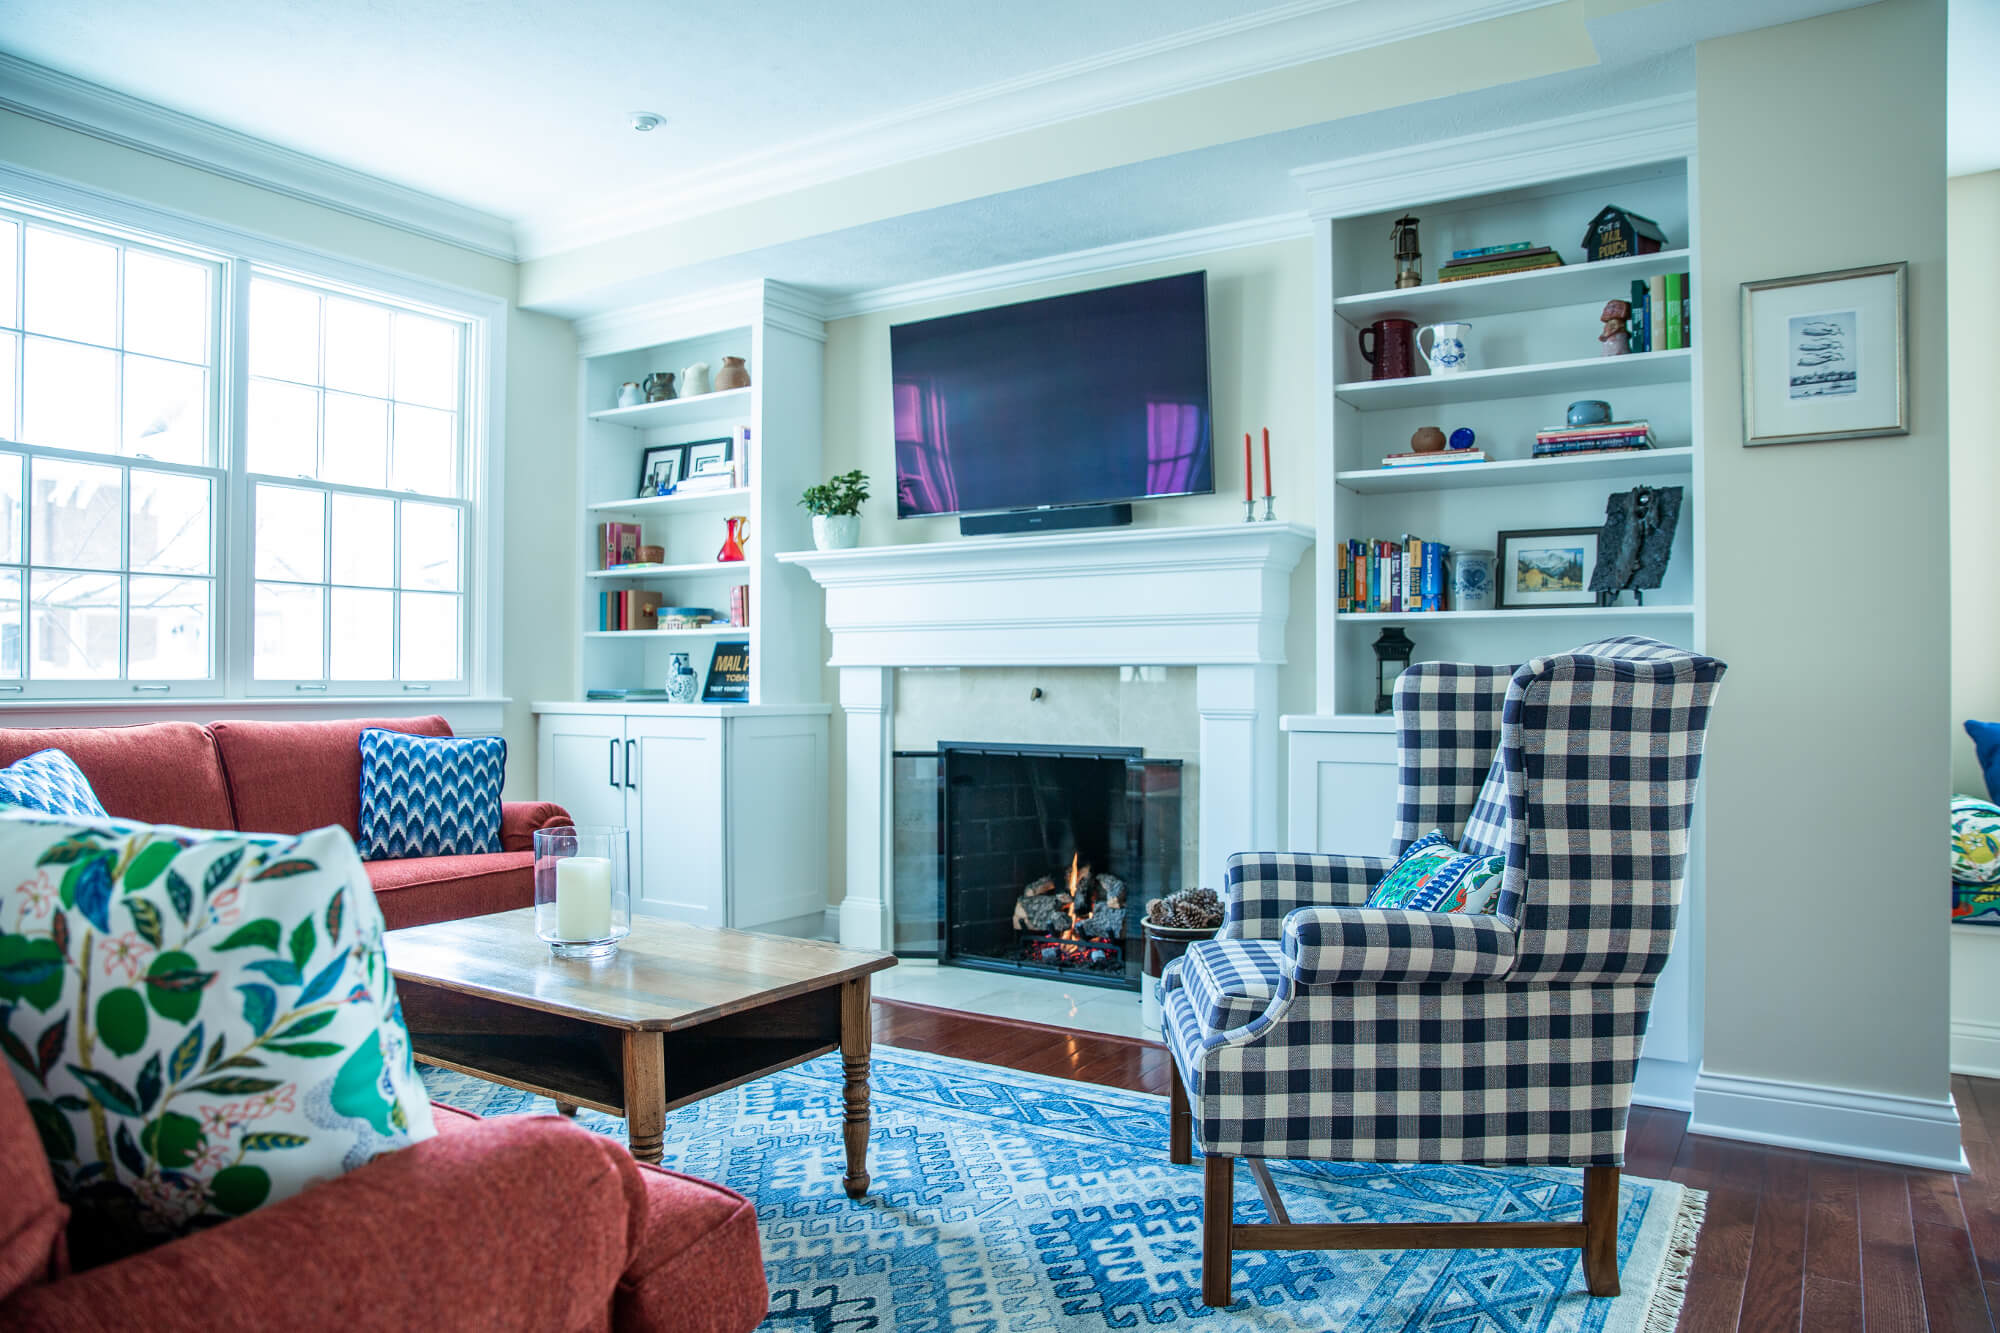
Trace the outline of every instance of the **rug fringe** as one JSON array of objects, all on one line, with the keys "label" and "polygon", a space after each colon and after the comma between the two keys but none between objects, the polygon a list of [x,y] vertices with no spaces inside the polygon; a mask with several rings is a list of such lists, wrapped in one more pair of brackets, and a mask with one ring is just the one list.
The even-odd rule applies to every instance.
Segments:
[{"label": "rug fringe", "polygon": [[1646,1314],[1641,1323],[1639,1333],[1676,1333],[1684,1303],[1701,1227],[1705,1221],[1707,1191],[1685,1189],[1667,1238],[1660,1273]]}]

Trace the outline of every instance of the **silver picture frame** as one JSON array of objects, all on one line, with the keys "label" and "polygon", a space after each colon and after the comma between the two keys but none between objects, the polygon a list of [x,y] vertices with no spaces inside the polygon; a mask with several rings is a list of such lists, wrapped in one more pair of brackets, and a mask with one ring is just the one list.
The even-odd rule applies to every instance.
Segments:
[{"label": "silver picture frame", "polygon": [[1908,262],[1902,261],[1741,284],[1740,309],[1744,446],[1751,447],[1905,435],[1909,433],[1908,339]]}]

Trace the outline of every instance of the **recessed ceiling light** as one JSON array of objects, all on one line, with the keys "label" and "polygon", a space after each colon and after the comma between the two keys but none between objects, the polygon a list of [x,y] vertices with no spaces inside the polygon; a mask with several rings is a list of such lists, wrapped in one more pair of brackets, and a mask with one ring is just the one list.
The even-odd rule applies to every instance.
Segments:
[{"label": "recessed ceiling light", "polygon": [[652,131],[664,122],[664,117],[654,113],[641,111],[630,112],[629,120],[631,127],[634,131],[643,133]]}]

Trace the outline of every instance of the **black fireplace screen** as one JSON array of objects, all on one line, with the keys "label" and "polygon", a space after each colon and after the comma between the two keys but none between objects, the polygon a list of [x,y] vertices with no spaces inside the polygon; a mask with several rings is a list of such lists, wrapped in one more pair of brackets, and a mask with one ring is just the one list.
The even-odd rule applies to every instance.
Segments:
[{"label": "black fireplace screen", "polygon": [[[1137,749],[944,743],[936,754],[897,755],[896,884],[897,950],[911,956],[937,956],[960,965],[1058,976],[1094,984],[1134,989],[1139,986],[1141,927],[1146,903],[1180,887],[1181,762],[1146,759]],[[908,807],[922,803],[928,787],[934,819]],[[935,859],[922,855],[927,841]]]}]

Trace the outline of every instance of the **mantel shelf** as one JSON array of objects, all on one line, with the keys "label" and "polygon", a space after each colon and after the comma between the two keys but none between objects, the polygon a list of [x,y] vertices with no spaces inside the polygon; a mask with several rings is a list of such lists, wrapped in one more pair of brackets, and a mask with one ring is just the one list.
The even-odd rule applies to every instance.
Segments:
[{"label": "mantel shelf", "polygon": [[1599,607],[1517,608],[1462,611],[1418,612],[1359,612],[1337,613],[1336,618],[1339,622],[1399,624],[1513,620],[1583,620],[1599,618],[1651,618],[1690,617],[1695,609],[1690,604]]},{"label": "mantel shelf", "polygon": [[752,413],[753,385],[741,388],[711,392],[707,394],[596,411],[588,414],[592,421],[638,429],[696,425],[713,421],[747,420]]},{"label": "mantel shelf", "polygon": [[1421,323],[1447,319],[1461,319],[1629,298],[1630,281],[1659,274],[1689,271],[1690,255],[1684,248],[1625,258],[1409,288],[1367,292],[1339,298],[1333,305],[1337,314],[1351,324],[1364,325],[1391,314],[1409,317]]},{"label": "mantel shelf", "polygon": [[1586,393],[1637,385],[1688,382],[1692,370],[1691,348],[1669,350],[1477,370],[1445,375],[1418,375],[1398,379],[1354,381],[1336,385],[1336,399],[1359,410],[1380,410],[1559,393]]},{"label": "mantel shelf", "polygon": [[1384,467],[1344,471],[1335,475],[1340,486],[1361,494],[1408,493],[1496,486],[1538,484],[1656,474],[1688,475],[1692,469],[1693,448],[1683,447],[1597,454],[1580,457],[1499,460],[1471,463]]}]

